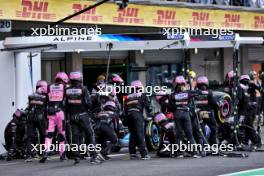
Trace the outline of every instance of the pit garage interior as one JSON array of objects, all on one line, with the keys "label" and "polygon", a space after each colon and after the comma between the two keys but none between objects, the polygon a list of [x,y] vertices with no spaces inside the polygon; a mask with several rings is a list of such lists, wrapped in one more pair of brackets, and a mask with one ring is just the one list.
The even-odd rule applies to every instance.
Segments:
[{"label": "pit garage interior", "polygon": [[[111,63],[110,72],[120,73],[128,84],[133,79],[140,79],[143,83],[150,84],[154,84],[158,83],[159,77],[168,78],[180,72],[183,55],[183,49],[205,48],[209,50],[216,48],[231,49],[242,44],[263,44],[263,37],[241,37],[237,34],[233,39],[227,40],[208,41],[206,40],[197,42],[191,41],[190,36],[184,35],[182,39],[164,40],[155,40],[119,41],[106,39],[102,40],[101,36],[96,36],[89,41],[54,42],[54,37],[10,37],[0,42],[0,55],[2,63],[0,70],[0,76],[3,83],[0,90],[1,95],[0,106],[5,109],[2,127],[3,128],[10,118],[10,114],[14,112],[15,108],[25,108],[27,103],[27,96],[34,91],[35,83],[40,79],[45,79],[51,83],[56,72],[61,71],[69,72],[73,70],[83,71],[84,75],[84,83],[88,86],[96,81],[97,76],[106,70],[105,64],[108,58],[108,47],[110,43],[112,44],[111,55]],[[145,82],[150,79],[152,82]],[[231,62],[232,58],[227,61]],[[2,147],[0,150],[5,151]],[[243,57],[240,59],[243,61]]]},{"label": "pit garage interior", "polygon": [[[118,74],[124,79],[125,83],[129,83],[132,79],[138,79],[138,73],[142,72],[146,74],[145,80],[147,85],[154,84],[159,84],[168,81],[178,73],[181,71],[181,66],[183,55],[181,50],[166,50],[158,51],[154,50],[152,51],[142,50],[140,51],[112,51],[110,57],[111,57],[110,64],[109,72]],[[90,88],[96,81],[97,77],[101,74],[105,74],[107,69],[108,51],[96,51],[98,52],[62,53],[57,52],[47,53],[43,53],[41,56],[41,79],[47,80],[50,84],[52,82],[55,75],[58,71],[64,71],[69,72],[75,70],[82,71],[84,76],[84,84]]]}]

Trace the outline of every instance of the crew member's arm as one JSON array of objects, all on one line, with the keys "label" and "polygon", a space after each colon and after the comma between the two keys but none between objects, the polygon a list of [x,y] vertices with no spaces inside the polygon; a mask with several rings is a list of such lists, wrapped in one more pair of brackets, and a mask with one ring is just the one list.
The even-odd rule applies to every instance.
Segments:
[{"label": "crew member's arm", "polygon": [[173,98],[174,94],[172,94],[168,96],[168,111],[170,112],[174,112],[175,108]]},{"label": "crew member's arm", "polygon": [[85,106],[87,110],[91,110],[92,108],[92,102],[91,97],[87,88],[87,87],[84,86],[83,89],[84,97],[83,95],[84,100],[85,101],[83,101]]},{"label": "crew member's arm", "polygon": [[143,104],[145,105],[143,105],[149,115],[152,111],[151,102],[149,98],[149,97],[144,94],[142,96],[143,100]]}]

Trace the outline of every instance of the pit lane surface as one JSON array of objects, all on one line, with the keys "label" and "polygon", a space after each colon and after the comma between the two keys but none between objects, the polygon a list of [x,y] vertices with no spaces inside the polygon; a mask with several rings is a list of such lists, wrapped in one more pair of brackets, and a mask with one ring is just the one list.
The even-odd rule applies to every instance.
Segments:
[{"label": "pit lane surface", "polygon": [[91,165],[88,161],[90,160],[82,160],[79,165],[74,166],[72,160],[60,162],[57,157],[43,164],[38,163],[38,160],[31,163],[27,163],[21,160],[8,162],[2,161],[0,163],[0,176],[7,176],[25,175],[30,176],[47,176],[51,175],[60,176],[86,176],[88,175],[95,176],[160,176],[164,175],[168,176],[172,175],[187,176],[193,175],[198,176],[210,176],[223,174],[245,170],[264,167],[264,153],[258,153],[251,153],[249,158],[244,159],[242,158],[209,157],[197,159],[191,158],[178,159],[172,158],[154,158],[151,160],[146,161],[136,160],[128,160],[128,155],[117,155],[113,156],[111,161],[107,161],[100,165]]},{"label": "pit lane surface", "polygon": [[[248,158],[231,158],[214,156],[210,156],[203,158],[195,159],[197,158],[185,158],[181,159],[171,158],[156,158],[155,153],[151,153],[152,159],[147,161],[137,160],[129,160],[128,158],[127,149],[123,149],[120,153],[114,153],[111,160],[98,165],[93,165],[89,163],[89,160],[82,160],[80,164],[76,165],[73,165],[73,160],[69,160],[62,162],[60,162],[58,157],[52,157],[50,160],[43,164],[35,161],[29,163],[22,160],[16,160],[8,162],[1,160],[0,163],[0,176],[72,176],[193,176],[210,176],[219,175],[253,169],[260,168],[264,168],[264,152],[250,152]],[[262,133],[262,139],[264,136]]]}]

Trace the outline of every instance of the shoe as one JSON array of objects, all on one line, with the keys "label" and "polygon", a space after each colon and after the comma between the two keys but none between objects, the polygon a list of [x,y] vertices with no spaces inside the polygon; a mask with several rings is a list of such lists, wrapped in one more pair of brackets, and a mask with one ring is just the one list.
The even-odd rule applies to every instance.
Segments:
[{"label": "shoe", "polygon": [[137,159],[137,155],[135,154],[130,154],[130,159]]},{"label": "shoe", "polygon": [[64,152],[60,157],[60,161],[62,161],[66,160],[66,156]]},{"label": "shoe", "polygon": [[197,154],[193,154],[192,157],[195,158],[201,158],[201,156]]},{"label": "shoe", "polygon": [[103,162],[100,156],[98,154],[96,157],[92,157],[90,161],[91,164],[101,164]]},{"label": "shoe", "polygon": [[42,156],[39,162],[41,163],[45,163],[47,159],[47,153],[45,152]]},{"label": "shoe", "polygon": [[201,151],[201,157],[206,157],[206,155],[207,155],[205,151]]},{"label": "shoe", "polygon": [[15,153],[13,149],[10,149],[8,152],[6,159],[8,161],[14,160],[13,159],[15,155]]},{"label": "shoe", "polygon": [[145,156],[141,156],[141,160],[150,160],[152,158],[148,155],[143,155]]},{"label": "shoe", "polygon": [[112,158],[106,155],[102,155],[102,156],[104,159],[106,161],[111,159]]},{"label": "shoe", "polygon": [[74,159],[74,165],[81,163],[80,162],[80,157],[79,159],[78,157]]},{"label": "shoe", "polygon": [[251,148],[251,149],[254,153],[257,149],[257,146],[256,145],[252,145]]},{"label": "shoe", "polygon": [[29,157],[26,157],[25,162],[31,162],[35,159],[31,156],[27,156]]},{"label": "shoe", "polygon": [[100,160],[103,161],[105,161],[106,160],[102,154],[98,153],[96,157]]},{"label": "shoe", "polygon": [[183,154],[179,154],[175,157],[179,159],[181,158],[184,158],[184,155]]},{"label": "shoe", "polygon": [[6,159],[6,161],[12,161],[13,159],[14,158],[10,155],[8,155]]}]

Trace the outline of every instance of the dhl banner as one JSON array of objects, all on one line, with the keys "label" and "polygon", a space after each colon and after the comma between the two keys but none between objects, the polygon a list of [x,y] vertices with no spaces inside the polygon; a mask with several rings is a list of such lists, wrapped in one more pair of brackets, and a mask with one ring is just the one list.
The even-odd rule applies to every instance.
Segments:
[{"label": "dhl banner", "polygon": [[[118,10],[118,5],[111,3],[107,3],[71,19],[66,22],[73,23],[102,24],[113,25],[145,26],[154,27],[171,27],[194,28],[205,28],[224,29],[241,30],[264,31],[264,13],[257,13],[245,11],[212,10],[204,9],[195,9],[176,7],[169,7],[149,5],[141,5],[129,4],[127,8],[123,10]],[[54,22],[82,9],[96,2],[94,1],[68,0],[0,0],[0,19],[30,21],[43,21]]]}]

